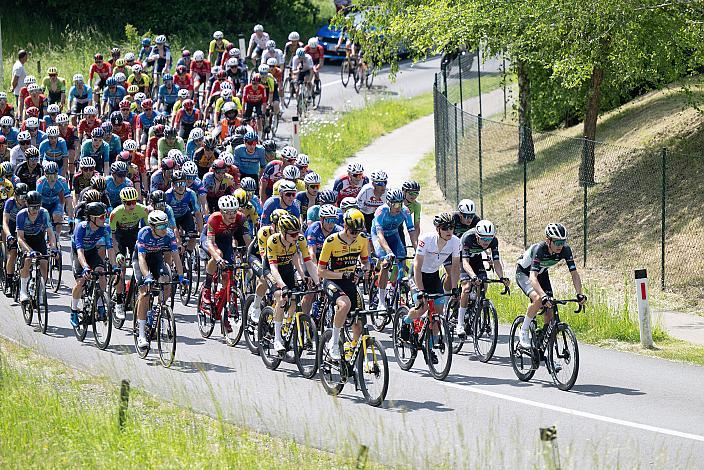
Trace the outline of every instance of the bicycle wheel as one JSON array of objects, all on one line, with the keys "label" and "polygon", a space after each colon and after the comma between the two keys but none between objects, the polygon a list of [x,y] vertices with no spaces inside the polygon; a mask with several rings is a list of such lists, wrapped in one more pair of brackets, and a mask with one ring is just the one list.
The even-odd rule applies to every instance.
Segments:
[{"label": "bicycle wheel", "polygon": [[[115,284],[110,280],[107,285],[107,296],[109,300],[109,304],[108,311],[112,312],[113,320],[113,326],[119,330],[121,330],[125,322],[125,318],[121,319],[117,319],[115,308],[116,302],[115,298],[116,294],[116,288]],[[123,293],[123,307],[126,313],[127,307],[127,300],[128,296],[127,293]],[[118,279],[118,283],[120,278],[113,278]]]},{"label": "bicycle wheel", "polygon": [[[23,315],[25,322],[27,325],[31,325],[33,317],[33,303],[31,300],[26,302],[21,302],[21,306]],[[17,290],[19,291],[19,287]]]},{"label": "bicycle wheel", "polygon": [[86,293],[86,287],[84,286],[78,310],[78,326],[74,327],[74,332],[78,341],[83,342],[87,334],[88,326],[90,322],[91,314],[90,315],[91,303]]},{"label": "bicycle wheel", "polygon": [[148,343],[147,347],[141,349],[138,345],[138,335],[139,337],[138,323],[136,309],[133,313],[133,323],[132,328],[134,345],[138,355],[141,359],[145,359],[148,354],[150,349],[151,339],[151,334],[147,335]]},{"label": "bicycle wheel", "polygon": [[445,317],[449,327],[452,334],[452,348],[453,354],[458,354],[461,350],[465,341],[465,338],[461,338],[455,333],[457,326],[458,320],[458,316],[459,302],[451,301],[448,305],[445,310]]},{"label": "bicycle wheel", "polygon": [[318,109],[319,106],[321,101],[322,91],[322,85],[319,80],[317,81],[316,81],[314,85],[313,104],[313,109]]},{"label": "bicycle wheel", "polygon": [[498,336],[498,318],[496,310],[491,300],[487,300],[483,303],[482,310],[474,318],[474,324],[472,329],[473,333],[473,340],[475,352],[481,362],[488,362],[492,357],[496,348]]},{"label": "bicycle wheel", "polygon": [[[329,353],[329,349],[332,338],[332,329],[327,329],[320,338],[320,344],[318,348],[318,356],[317,361],[319,365],[319,373],[323,387],[328,394],[332,396],[337,396],[343,389],[348,377],[346,371],[348,364],[343,360],[339,362],[333,361]],[[340,341],[339,345],[341,352],[343,347]]]},{"label": "bicycle wheel", "polygon": [[193,264],[193,259],[190,252],[186,251],[183,256],[183,271],[187,280],[189,285],[179,284],[179,295],[182,305],[187,306],[190,300],[191,294],[191,288],[193,280],[193,274],[192,270]]},{"label": "bicycle wheel", "polygon": [[522,326],[525,317],[522,315],[516,318],[513,323],[510,331],[509,340],[509,350],[512,367],[518,379],[522,381],[529,381],[534,375],[536,370],[533,366],[533,360],[532,355],[520,347],[518,335]]},{"label": "bicycle wheel", "polygon": [[176,326],[175,317],[172,310],[167,306],[162,306],[156,320],[158,353],[163,366],[167,368],[171,366],[174,360],[176,351]]},{"label": "bicycle wheel", "polygon": [[359,66],[355,69],[354,80],[354,87],[355,91],[359,94],[360,90],[364,85],[364,78],[362,68],[363,67]]},{"label": "bicycle wheel", "polygon": [[[385,328],[387,322],[387,318],[385,312],[374,312],[369,314],[373,325],[375,330],[379,332],[383,332]],[[368,300],[370,310],[374,310],[378,308],[379,301],[378,292],[378,286],[373,281],[369,289]]]},{"label": "bicycle wheel", "polygon": [[271,122],[271,139],[275,138],[277,134],[280,121],[280,113],[279,113],[272,115]]},{"label": "bicycle wheel", "polygon": [[259,353],[265,365],[268,369],[275,370],[280,365],[281,359],[278,354],[274,349],[274,341],[275,337],[274,328],[274,308],[267,306],[262,309],[260,319],[258,326],[258,345]]},{"label": "bicycle wheel", "polygon": [[54,293],[58,292],[61,286],[63,266],[62,263],[61,252],[56,256],[52,256],[49,260],[48,285]]},{"label": "bicycle wheel", "polygon": [[287,108],[289,107],[293,92],[292,82],[289,75],[284,81],[283,84],[283,93],[284,91],[283,102],[284,106]]},{"label": "bicycle wheel", "polygon": [[[451,333],[447,322],[443,319],[436,317],[434,321],[435,327],[439,331],[435,335],[429,323],[425,336],[425,344],[426,360],[432,376],[438,380],[444,380],[447,376],[451,368],[452,360],[452,342]],[[437,358],[437,364],[434,363]]]},{"label": "bicycle wheel", "polygon": [[297,105],[296,103],[297,115],[300,117],[304,117],[306,113],[307,105],[307,100],[303,91],[302,91],[305,85],[301,84],[301,92],[300,90],[296,97]]},{"label": "bicycle wheel", "polygon": [[401,337],[401,329],[403,325],[403,320],[408,313],[408,309],[406,307],[402,307],[395,313],[393,324],[393,337],[394,353],[400,368],[403,370],[409,370],[413,365],[417,355],[417,349],[413,343],[412,333],[410,333],[410,329],[414,327],[412,324],[408,326],[409,332],[408,340]]},{"label": "bicycle wheel", "polygon": [[[213,301],[208,307],[209,315],[203,312],[202,289],[198,296],[198,302],[196,310],[196,314],[199,332],[203,338],[209,338],[214,330],[215,320],[213,313],[214,305]],[[213,287],[217,284],[213,281]]]},{"label": "bicycle wheel", "polygon": [[254,295],[250,294],[246,298],[243,310],[244,313],[243,318],[243,332],[247,346],[252,354],[259,355],[258,340],[258,324],[252,321],[249,313],[254,301]]},{"label": "bicycle wheel", "polygon": [[388,362],[386,354],[380,341],[373,337],[367,335],[366,339],[362,339],[363,345],[357,358],[356,370],[357,376],[357,381],[369,405],[376,407],[380,406],[383,402],[388,391],[389,377]]},{"label": "bicycle wheel", "polygon": [[4,242],[0,244],[0,287],[4,292],[5,288],[6,282],[8,282],[7,278],[6,267],[6,246]]},{"label": "bicycle wheel", "polygon": [[367,68],[365,81],[367,89],[371,89],[373,84],[375,74],[374,71]]},{"label": "bicycle wheel", "polygon": [[561,323],[556,326],[549,345],[548,366],[554,382],[560,390],[566,391],[571,389],[576,382],[579,370],[579,356],[578,343],[574,334],[569,326],[565,323]]},{"label": "bicycle wheel", "polygon": [[234,288],[230,294],[230,299],[225,308],[223,313],[229,319],[232,332],[230,335],[225,334],[224,337],[227,345],[233,347],[238,343],[242,336],[244,329],[244,320],[240,310],[240,306],[238,300],[244,295],[238,290]]},{"label": "bicycle wheel", "polygon": [[341,65],[340,72],[341,82],[343,86],[343,87],[347,87],[350,77],[351,74],[350,63],[348,59],[344,59]]},{"label": "bicycle wheel", "polygon": [[[107,295],[96,286],[96,292],[93,303],[93,330],[95,342],[99,349],[104,350],[108,347],[110,340],[112,329],[112,312],[108,312],[108,300]],[[101,302],[106,311],[101,319],[98,313],[98,306]]]},{"label": "bicycle wheel", "polygon": [[33,299],[37,313],[38,322],[41,333],[45,335],[48,325],[48,304],[47,299],[46,288],[39,268],[34,276],[38,276],[35,288]]},{"label": "bicycle wheel", "polygon": [[315,376],[318,366],[317,362],[318,342],[318,335],[316,326],[311,317],[306,314],[301,314],[298,319],[298,325],[294,321],[292,339],[295,361],[299,371],[303,377],[309,379]]},{"label": "bicycle wheel", "polygon": [[192,253],[192,259],[193,281],[196,283],[191,285],[191,294],[198,293],[200,285],[201,279],[201,263],[199,251],[199,248],[195,248],[197,249]]}]

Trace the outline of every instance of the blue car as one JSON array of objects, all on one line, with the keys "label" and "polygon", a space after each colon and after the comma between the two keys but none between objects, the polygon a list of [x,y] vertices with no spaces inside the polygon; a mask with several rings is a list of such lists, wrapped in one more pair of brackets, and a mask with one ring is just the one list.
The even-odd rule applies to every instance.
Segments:
[{"label": "blue car", "polygon": [[[326,60],[343,60],[345,57],[345,44],[347,37],[345,33],[343,41],[338,50],[336,50],[341,31],[328,24],[321,27],[316,34],[320,45],[324,48],[324,56]],[[354,25],[358,27],[363,20],[363,16],[361,12],[353,13],[354,17]],[[402,57],[406,55],[408,51],[403,45],[399,45],[399,57]]]}]

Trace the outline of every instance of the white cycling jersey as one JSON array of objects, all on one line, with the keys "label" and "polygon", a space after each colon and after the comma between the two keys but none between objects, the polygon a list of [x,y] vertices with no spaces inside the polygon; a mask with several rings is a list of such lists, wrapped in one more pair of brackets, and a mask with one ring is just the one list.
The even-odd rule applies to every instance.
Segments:
[{"label": "white cycling jersey", "polygon": [[419,238],[416,253],[416,255],[423,255],[424,259],[421,268],[421,272],[426,273],[433,273],[438,272],[440,268],[448,257],[459,258],[461,246],[460,239],[454,235],[446,243],[441,251],[438,247],[438,242],[439,236],[437,232],[428,232],[423,234]]},{"label": "white cycling jersey", "polygon": [[266,47],[267,43],[270,39],[269,35],[267,32],[263,32],[261,36],[262,37],[257,36],[257,33],[252,33],[251,37],[250,38],[250,43],[255,42],[256,46],[263,50],[266,50]]},{"label": "white cycling jersey", "polygon": [[272,58],[276,58],[279,66],[283,67],[285,63],[284,55],[282,50],[277,48],[273,51],[265,50],[262,54],[261,60],[261,64],[266,64],[267,59]]},{"label": "white cycling jersey", "polygon": [[374,187],[372,183],[366,183],[361,189],[356,198],[359,210],[365,214],[373,214],[379,206],[383,205],[384,203],[386,192],[386,188],[380,197],[374,196]]},{"label": "white cycling jersey", "polygon": [[312,69],[314,65],[312,58],[309,54],[306,54],[303,59],[295,55],[292,62],[292,69],[297,71],[298,67],[302,65],[302,71],[307,71]]}]

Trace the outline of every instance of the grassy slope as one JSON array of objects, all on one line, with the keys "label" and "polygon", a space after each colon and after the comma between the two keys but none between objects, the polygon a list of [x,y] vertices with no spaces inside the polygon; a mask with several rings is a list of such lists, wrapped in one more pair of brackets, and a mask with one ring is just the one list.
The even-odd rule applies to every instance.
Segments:
[{"label": "grassy slope", "polygon": [[0,340],[0,468],[28,468],[40,465],[44,468],[86,467],[91,468],[187,468],[273,468],[285,465],[294,468],[354,468],[354,460],[301,446],[292,441],[247,431],[225,422],[179,407],[135,389],[131,391],[125,430],[120,432],[117,425],[119,387],[105,379],[93,377],[70,368],[59,362],[4,340]]}]

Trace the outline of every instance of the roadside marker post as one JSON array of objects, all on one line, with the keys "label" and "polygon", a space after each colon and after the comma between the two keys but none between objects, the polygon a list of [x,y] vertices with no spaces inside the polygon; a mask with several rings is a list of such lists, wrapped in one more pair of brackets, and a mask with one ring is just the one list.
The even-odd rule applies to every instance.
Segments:
[{"label": "roadside marker post", "polygon": [[241,57],[244,57],[246,61],[246,52],[247,52],[244,34],[240,33],[238,35],[238,45],[241,52]]},{"label": "roadside marker post", "polygon": [[292,146],[294,147],[300,152],[301,148],[300,144],[299,125],[299,117],[297,116],[293,116],[292,119],[293,129],[292,142]]},{"label": "roadside marker post", "polygon": [[118,418],[118,426],[120,431],[123,431],[125,426],[126,416],[127,411],[129,403],[130,385],[129,381],[125,379],[121,380],[120,395],[119,407]]},{"label": "roadside marker post", "polygon": [[552,426],[547,428],[539,428],[541,442],[543,455],[546,464],[546,468],[552,470],[561,470],[561,465],[557,441],[557,433],[556,426]]},{"label": "roadside marker post", "polygon": [[643,348],[653,348],[654,344],[652,338],[651,317],[648,294],[648,281],[646,269],[639,269],[635,271],[636,295],[636,300],[638,309],[640,336],[640,341]]}]

